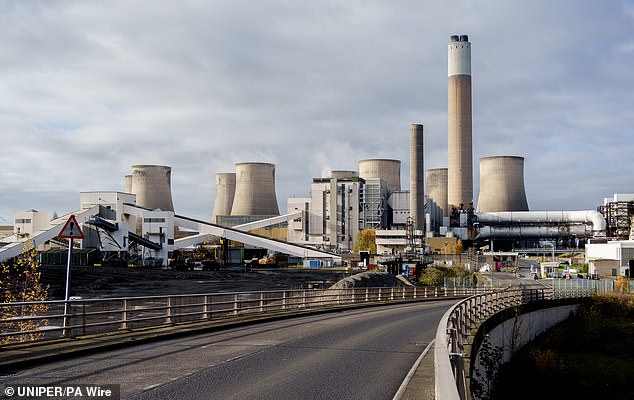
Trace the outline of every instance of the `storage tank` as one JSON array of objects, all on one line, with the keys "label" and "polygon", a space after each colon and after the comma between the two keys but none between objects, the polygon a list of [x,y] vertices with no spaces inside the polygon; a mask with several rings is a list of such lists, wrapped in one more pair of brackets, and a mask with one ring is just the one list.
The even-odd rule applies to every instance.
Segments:
[{"label": "storage tank", "polygon": [[393,192],[401,190],[400,179],[400,171],[401,161],[392,159],[367,159],[359,161],[359,176],[364,179],[368,179],[379,178],[385,181],[389,190]]},{"label": "storage tank", "polygon": [[132,193],[132,175],[125,175],[125,193]]},{"label": "storage tank", "polygon": [[472,131],[472,101],[471,64],[471,45],[467,35],[451,35],[448,47],[448,209],[452,206],[457,208],[462,204],[466,209],[473,200]]},{"label": "storage tank", "polygon": [[130,192],[136,195],[136,205],[153,210],[159,209],[163,211],[174,211],[171,190],[171,167],[167,166],[153,165],[135,165],[131,167],[133,171]]},{"label": "storage tank", "polygon": [[359,177],[359,173],[357,171],[345,170],[332,170],[330,178],[337,180],[340,179],[348,179],[352,178]]},{"label": "storage tank", "polygon": [[425,231],[425,206],[424,183],[424,148],[423,125],[419,124],[412,124],[410,128],[410,215],[414,222],[415,229]]},{"label": "storage tank", "polygon": [[448,168],[434,168],[426,170],[426,191],[427,197],[435,203],[442,211],[443,217],[449,217],[449,209],[447,203],[447,198],[448,188],[447,184],[448,176]]},{"label": "storage tank", "polygon": [[524,158],[516,156],[492,156],[480,158],[480,188],[476,211],[481,212],[529,211],[525,192],[524,181]]},{"label": "storage tank", "polygon": [[231,211],[231,215],[266,215],[270,216],[279,215],[279,209],[276,196],[275,181],[275,165],[269,163],[245,162],[236,164],[236,182],[234,199]]},{"label": "storage tank", "polygon": [[212,223],[217,223],[216,218],[219,215],[231,215],[231,211],[234,199],[236,184],[236,173],[216,173],[216,193],[211,220]]}]

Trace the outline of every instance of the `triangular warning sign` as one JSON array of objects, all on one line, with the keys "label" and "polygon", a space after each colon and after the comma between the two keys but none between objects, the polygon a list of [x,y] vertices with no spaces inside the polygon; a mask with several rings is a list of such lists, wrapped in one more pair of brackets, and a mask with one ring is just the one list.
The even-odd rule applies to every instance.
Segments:
[{"label": "triangular warning sign", "polygon": [[59,238],[76,239],[83,239],[84,235],[74,215],[71,215],[60,232],[57,237]]}]

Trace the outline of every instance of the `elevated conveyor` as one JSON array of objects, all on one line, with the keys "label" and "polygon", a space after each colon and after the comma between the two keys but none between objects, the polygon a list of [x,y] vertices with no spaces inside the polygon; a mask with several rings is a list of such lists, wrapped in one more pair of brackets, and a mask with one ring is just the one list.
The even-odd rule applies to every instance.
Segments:
[{"label": "elevated conveyor", "polygon": [[51,227],[45,230],[36,232],[27,237],[18,237],[14,235],[3,239],[1,243],[9,243],[0,248],[0,263],[17,256],[23,252],[23,248],[30,238],[31,244],[35,247],[48,241],[56,237],[62,228],[71,215],[75,215],[77,221],[79,225],[83,225],[88,221],[99,214],[99,206],[97,205],[90,208],[76,211],[57,218],[51,221]]},{"label": "elevated conveyor", "polygon": [[[190,239],[190,244],[196,244],[192,240],[202,239],[204,234],[220,237],[258,247],[287,254],[298,257],[313,259],[328,259],[333,261],[333,263],[341,263],[342,258],[338,255],[308,247],[294,244],[249,233],[233,228],[224,227],[207,222],[198,220],[183,216],[175,215],[174,222],[177,226],[199,232],[199,238],[194,239]],[[146,209],[133,204],[126,203],[122,212],[139,217]],[[197,242],[198,243],[204,241],[204,239]],[[187,247],[180,245],[176,247]],[[286,215],[281,217],[289,218]]]}]

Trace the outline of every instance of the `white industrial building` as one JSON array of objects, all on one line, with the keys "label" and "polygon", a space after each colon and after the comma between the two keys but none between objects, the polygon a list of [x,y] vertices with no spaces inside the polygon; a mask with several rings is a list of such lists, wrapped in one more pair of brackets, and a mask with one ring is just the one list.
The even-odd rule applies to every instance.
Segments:
[{"label": "white industrial building", "polygon": [[609,241],[602,243],[594,243],[586,244],[585,249],[586,257],[589,267],[589,273],[598,275],[603,277],[610,276],[631,276],[631,272],[634,267],[634,240],[627,240],[623,241]]}]

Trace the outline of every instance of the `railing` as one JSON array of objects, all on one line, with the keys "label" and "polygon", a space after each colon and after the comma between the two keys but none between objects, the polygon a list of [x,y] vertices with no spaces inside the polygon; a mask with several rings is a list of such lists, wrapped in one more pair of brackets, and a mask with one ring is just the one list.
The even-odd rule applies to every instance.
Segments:
[{"label": "railing", "polygon": [[435,365],[436,399],[443,400],[455,400],[467,398],[467,373],[464,362],[468,355],[476,331],[482,323],[497,313],[510,308],[537,301],[589,297],[595,292],[593,288],[566,288],[555,290],[551,288],[543,289],[510,289],[494,292],[474,295],[458,303],[448,310],[442,318],[437,330],[435,346]]},{"label": "railing", "polygon": [[478,289],[459,288],[408,287],[361,288],[312,290],[294,290],[162,296],[80,300],[12,303],[0,303],[0,343],[36,341],[108,333],[186,323],[190,323],[278,313],[291,313],[306,310],[367,303],[386,303],[422,300],[441,297],[463,297],[478,293]]}]

